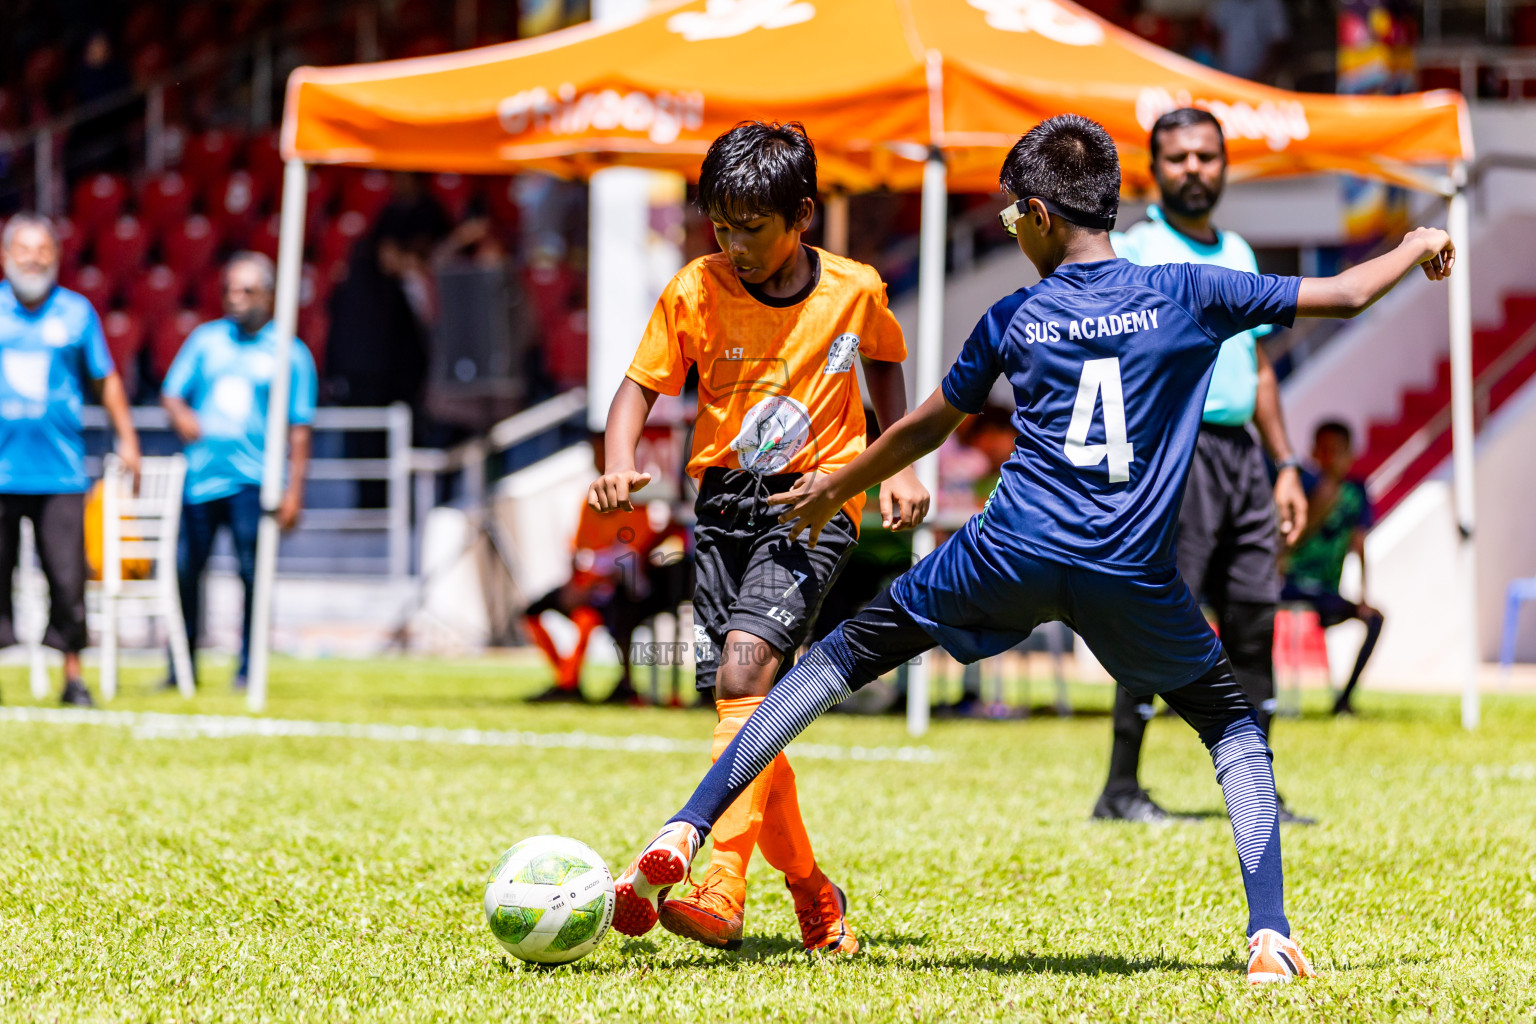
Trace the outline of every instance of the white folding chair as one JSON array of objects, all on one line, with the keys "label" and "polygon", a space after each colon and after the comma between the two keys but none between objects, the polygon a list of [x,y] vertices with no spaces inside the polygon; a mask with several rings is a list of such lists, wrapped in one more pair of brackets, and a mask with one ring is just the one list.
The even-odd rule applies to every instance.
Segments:
[{"label": "white folding chair", "polygon": [[[169,635],[173,677],[183,698],[194,696],[194,677],[177,581],[177,550],[186,462],[182,455],[143,458],[138,494],[133,494],[132,481],[120,459],[110,454],[105,461],[103,496],[103,577],[100,587],[100,674],[103,699],[112,699],[117,691],[121,619],[127,614],[163,620]],[[151,578],[139,580],[124,579],[124,560],[146,560],[152,563]]]}]

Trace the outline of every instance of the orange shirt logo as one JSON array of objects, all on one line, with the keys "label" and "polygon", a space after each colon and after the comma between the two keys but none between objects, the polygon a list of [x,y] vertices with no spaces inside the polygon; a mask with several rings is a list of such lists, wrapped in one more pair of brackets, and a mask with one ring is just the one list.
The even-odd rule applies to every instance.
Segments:
[{"label": "orange shirt logo", "polygon": [[901,329],[887,307],[884,284],[872,267],[816,249],[820,275],[807,297],[791,306],[769,305],[747,292],[724,253],[691,262],[669,283],[654,312],[627,376],[643,386],[669,395],[679,394],[691,365],[699,368],[699,408],[688,472],[697,478],[711,465],[768,474],[833,471],[849,463],[865,446],[865,417],[854,365],[856,354],[877,361],[900,362],[907,356]]}]

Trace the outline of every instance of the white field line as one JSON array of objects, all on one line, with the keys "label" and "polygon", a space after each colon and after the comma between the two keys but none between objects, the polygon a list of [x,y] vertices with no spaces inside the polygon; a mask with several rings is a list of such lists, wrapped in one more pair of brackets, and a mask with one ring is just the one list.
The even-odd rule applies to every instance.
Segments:
[{"label": "white field line", "polygon": [[[188,739],[248,737],[271,738],[339,738],[391,743],[420,743],[488,747],[579,749],[627,753],[710,754],[712,744],[706,740],[683,740],[647,734],[605,735],[580,732],[547,733],[265,718],[228,715],[202,715],[56,708],[0,707],[0,723],[104,726],[130,730],[137,739]],[[927,746],[871,747],[818,744],[793,744],[786,752],[797,758],[836,761],[933,763],[941,757]]]}]

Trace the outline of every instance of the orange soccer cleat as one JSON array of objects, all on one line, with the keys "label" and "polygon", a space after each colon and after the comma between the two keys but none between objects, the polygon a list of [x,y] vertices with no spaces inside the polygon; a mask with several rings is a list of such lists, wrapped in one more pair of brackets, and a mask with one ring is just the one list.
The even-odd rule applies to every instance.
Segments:
[{"label": "orange soccer cleat", "polygon": [[660,907],[659,920],[663,927],[677,935],[717,948],[735,950],[742,945],[746,880],[722,868],[711,865],[701,882],[682,898],[665,900]]},{"label": "orange soccer cleat", "polygon": [[615,883],[615,908],[612,926],[618,932],[632,936],[642,936],[656,924],[658,916],[658,898],[664,898],[669,888],[687,878],[690,865],[702,842],[701,836],[695,827],[685,822],[671,822],[663,827]]},{"label": "orange soccer cleat", "polygon": [[804,948],[808,950],[851,955],[859,951],[859,943],[846,921],[847,899],[842,890],[826,878],[818,866],[810,876],[799,882],[786,882],[792,896],[801,928]]},{"label": "orange soccer cleat", "polygon": [[1251,984],[1280,983],[1288,982],[1294,978],[1307,978],[1317,976],[1302,952],[1299,943],[1272,929],[1261,929],[1250,938],[1249,946],[1250,956],[1248,971],[1248,979]]}]

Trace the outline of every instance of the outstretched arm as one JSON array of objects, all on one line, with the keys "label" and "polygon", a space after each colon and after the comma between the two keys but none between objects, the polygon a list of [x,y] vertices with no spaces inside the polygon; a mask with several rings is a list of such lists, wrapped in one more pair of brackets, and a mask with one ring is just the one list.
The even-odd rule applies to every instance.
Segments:
[{"label": "outstretched arm", "polygon": [[649,474],[636,471],[635,451],[647,417],[659,393],[626,377],[621,383],[613,401],[606,423],[603,475],[590,486],[587,502],[596,512],[605,513],[619,510],[632,511],[631,495],[648,484],[651,478]]},{"label": "outstretched arm", "polygon": [[803,530],[810,529],[809,546],[814,547],[822,528],[849,499],[906,468],[922,456],[938,448],[967,415],[949,403],[941,390],[936,390],[919,408],[896,422],[850,464],[830,474],[806,473],[789,492],[768,499],[770,504],[791,506],[779,517],[782,523],[797,522],[789,537],[793,541]]},{"label": "outstretched arm", "polygon": [[1449,278],[1455,259],[1455,250],[1449,235],[1441,229],[1419,227],[1408,233],[1397,248],[1379,257],[1360,264],[1332,277],[1302,279],[1297,308],[1297,316],[1336,318],[1350,318],[1359,314],[1388,292],[1414,267],[1422,265],[1426,275],[1432,282]]}]

